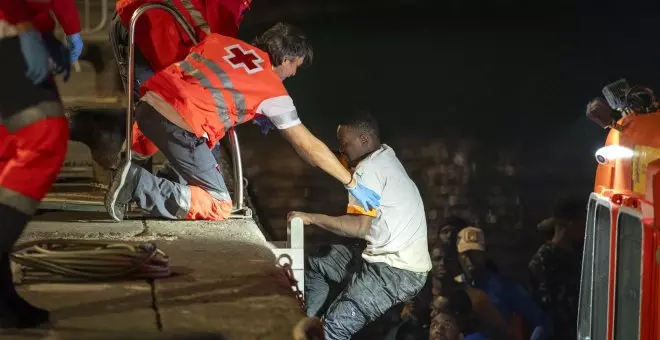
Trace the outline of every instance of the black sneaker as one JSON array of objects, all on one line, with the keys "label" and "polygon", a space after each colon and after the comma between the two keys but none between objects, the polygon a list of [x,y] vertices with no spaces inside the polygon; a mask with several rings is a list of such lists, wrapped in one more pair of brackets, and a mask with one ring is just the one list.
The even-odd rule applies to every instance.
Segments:
[{"label": "black sneaker", "polygon": [[130,204],[132,201],[132,197],[139,180],[141,168],[133,164],[129,161],[124,160],[113,174],[113,178],[108,191],[105,197],[105,206],[107,211],[115,221],[119,221],[123,220]]}]

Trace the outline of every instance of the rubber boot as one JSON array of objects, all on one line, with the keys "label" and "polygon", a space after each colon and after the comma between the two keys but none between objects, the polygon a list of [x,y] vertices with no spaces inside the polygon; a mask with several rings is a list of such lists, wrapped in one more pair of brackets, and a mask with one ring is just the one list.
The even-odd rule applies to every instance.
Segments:
[{"label": "rubber boot", "polygon": [[9,252],[27,224],[31,216],[22,213],[8,206],[0,204],[0,250],[0,328],[32,328],[49,321],[49,313],[46,311],[33,306],[28,303],[20,297],[15,289],[13,282],[9,258]]},{"label": "rubber boot", "polygon": [[49,322],[49,312],[45,310],[32,305],[20,297],[13,284],[9,257],[8,253],[2,253],[0,260],[0,302],[0,328],[33,328]]}]

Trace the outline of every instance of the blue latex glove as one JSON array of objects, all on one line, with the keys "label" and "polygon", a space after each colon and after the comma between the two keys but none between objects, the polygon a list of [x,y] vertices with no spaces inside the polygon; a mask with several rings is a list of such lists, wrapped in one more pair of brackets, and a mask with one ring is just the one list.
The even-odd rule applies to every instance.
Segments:
[{"label": "blue latex glove", "polygon": [[79,33],[75,33],[66,37],[67,44],[70,50],[71,63],[77,62],[81,54],[84,45],[81,37]]},{"label": "blue latex glove", "polygon": [[40,33],[33,29],[31,29],[20,34],[19,35],[20,47],[27,66],[26,76],[36,84],[42,83],[49,76],[48,61],[48,53]]},{"label": "blue latex glove", "polygon": [[377,193],[363,185],[358,183],[354,188],[347,188],[351,195],[355,197],[362,206],[367,211],[380,207],[380,197]]},{"label": "blue latex glove", "polygon": [[59,40],[53,35],[49,33],[43,35],[44,42],[48,50],[50,57],[54,62],[56,67],[53,74],[58,75],[63,74],[63,78],[65,82],[68,81],[69,77],[71,73],[71,55],[69,49]]},{"label": "blue latex glove", "polygon": [[267,134],[270,130],[275,130],[276,128],[269,118],[265,116],[257,116],[253,119],[253,123],[259,126],[263,135]]}]

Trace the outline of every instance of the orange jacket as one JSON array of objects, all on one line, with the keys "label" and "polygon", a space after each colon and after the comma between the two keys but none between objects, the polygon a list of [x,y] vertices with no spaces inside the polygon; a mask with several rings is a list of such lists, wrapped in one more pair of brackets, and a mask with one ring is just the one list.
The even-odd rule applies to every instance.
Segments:
[{"label": "orange jacket", "polygon": [[284,129],[299,123],[295,108],[280,78],[274,71],[268,55],[255,47],[237,39],[216,34],[211,34],[198,45],[191,49],[191,53],[181,62],[176,63],[155,74],[141,87],[141,97],[148,91],[153,91],[170,104],[198,137],[207,136],[210,147],[223,137],[229,128],[253,119],[258,114],[268,116],[277,128]]},{"label": "orange jacket", "polygon": [[[161,10],[151,10],[143,14],[136,25],[135,43],[155,72],[159,71],[172,64],[185,58],[189,49],[194,45],[171,15]],[[243,18],[243,14],[248,8],[251,1],[243,0],[170,0],[169,2],[174,5],[194,29],[200,42],[209,33],[217,33],[233,37],[237,35],[239,26]],[[115,8],[125,28],[129,28],[130,20],[135,10],[142,5],[153,2],[158,2],[162,0],[119,0]]]}]

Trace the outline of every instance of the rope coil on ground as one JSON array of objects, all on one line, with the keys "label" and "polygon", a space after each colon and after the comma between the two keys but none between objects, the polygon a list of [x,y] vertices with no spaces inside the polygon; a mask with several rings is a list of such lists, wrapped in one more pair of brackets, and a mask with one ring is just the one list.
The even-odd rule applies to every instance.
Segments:
[{"label": "rope coil on ground", "polygon": [[105,281],[127,279],[149,279],[162,278],[170,276],[169,257],[152,242],[125,242],[90,240],[39,240],[18,245],[11,255],[13,276],[15,283],[34,282],[69,282],[92,281]]}]

